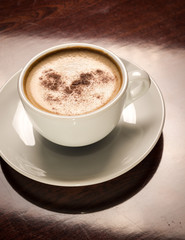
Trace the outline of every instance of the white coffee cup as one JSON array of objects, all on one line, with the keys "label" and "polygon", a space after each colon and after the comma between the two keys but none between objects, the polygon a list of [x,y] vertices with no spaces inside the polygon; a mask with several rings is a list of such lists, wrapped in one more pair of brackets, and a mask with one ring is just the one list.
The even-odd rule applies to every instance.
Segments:
[{"label": "white coffee cup", "polygon": [[[18,91],[22,102],[27,114],[32,122],[34,128],[45,138],[57,144],[65,146],[78,147],[88,145],[96,142],[102,139],[107,135],[115,128],[119,121],[123,108],[127,106],[134,101],[145,94],[150,86],[150,79],[148,75],[145,71],[136,69],[136,71],[128,72],[123,62],[112,52],[101,47],[92,44],[78,43],[70,43],[53,47],[42,52],[37,55],[30,60],[23,69],[18,80]],[[26,96],[23,85],[24,78],[30,67],[33,64],[46,54],[70,47],[78,47],[95,49],[108,55],[119,67],[124,80],[122,84],[121,88],[116,96],[104,106],[92,112],[85,114],[74,116],[63,116],[51,113],[41,110],[33,105]]]}]

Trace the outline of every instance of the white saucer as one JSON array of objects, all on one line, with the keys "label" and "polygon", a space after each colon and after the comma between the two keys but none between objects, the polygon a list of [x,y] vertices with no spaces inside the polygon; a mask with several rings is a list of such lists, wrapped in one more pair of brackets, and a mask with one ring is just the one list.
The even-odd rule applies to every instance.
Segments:
[{"label": "white saucer", "polygon": [[[61,186],[82,186],[95,184],[110,180],[123,174],[135,166],[145,158],[153,148],[157,142],[161,134],[164,125],[165,113],[164,102],[159,89],[153,79],[150,89],[146,95],[134,103],[128,106],[123,112],[119,124],[113,132],[109,134],[106,138],[95,144],[80,148],[69,148],[56,145],[48,141],[34,131],[30,122],[28,119],[17,94],[17,81],[19,72],[13,76],[1,90],[0,95],[0,110],[1,114],[0,123],[0,153],[2,158],[13,168],[20,173],[34,180],[44,183]],[[124,62],[129,70],[136,66],[126,61]]]}]

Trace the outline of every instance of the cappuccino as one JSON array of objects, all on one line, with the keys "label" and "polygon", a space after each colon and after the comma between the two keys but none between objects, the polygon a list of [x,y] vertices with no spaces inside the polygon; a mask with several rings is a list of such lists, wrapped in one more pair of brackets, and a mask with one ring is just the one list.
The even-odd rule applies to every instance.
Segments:
[{"label": "cappuccino", "polygon": [[65,49],[59,50],[46,55],[35,62],[28,70],[24,80],[24,90],[27,97],[32,104],[36,107],[47,112],[65,116],[71,116],[80,115],[92,112],[102,107],[112,100],[118,93],[121,87],[123,79],[118,66],[109,56],[100,51],[89,48],[81,47],[72,47]]}]

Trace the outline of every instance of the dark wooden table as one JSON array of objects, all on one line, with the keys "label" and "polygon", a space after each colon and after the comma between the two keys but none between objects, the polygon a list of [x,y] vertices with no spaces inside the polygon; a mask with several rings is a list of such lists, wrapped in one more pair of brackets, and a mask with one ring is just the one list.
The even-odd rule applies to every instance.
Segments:
[{"label": "dark wooden table", "polygon": [[31,58],[37,53],[51,46],[69,42],[84,42],[93,43],[110,49],[119,56],[137,64],[148,72],[158,84],[164,96],[166,107],[166,120],[163,132],[158,142],[150,154],[137,166],[122,176],[107,182],[90,186],[78,187],[63,187],[47,185],[30,179],[18,173],[9,166],[0,157],[0,239],[14,239],[18,240],[25,239],[61,239],[65,240],[74,239],[104,239],[108,240],[117,239],[147,239],[151,240],[162,239],[185,239],[185,102],[185,1],[181,0],[132,1],[120,0],[56,1],[35,1],[18,0],[14,1],[0,0],[0,87]]}]

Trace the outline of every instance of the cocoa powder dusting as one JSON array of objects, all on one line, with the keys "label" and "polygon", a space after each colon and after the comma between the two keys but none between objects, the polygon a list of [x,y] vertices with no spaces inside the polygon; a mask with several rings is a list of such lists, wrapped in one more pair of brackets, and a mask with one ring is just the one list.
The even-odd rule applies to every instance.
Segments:
[{"label": "cocoa powder dusting", "polygon": [[[84,101],[84,99],[79,97],[82,93],[84,89],[90,85],[92,85],[98,83],[106,83],[114,78],[112,78],[112,77],[105,72],[99,69],[90,72],[84,73],[82,73],[78,76],[76,78],[69,86],[67,86],[65,81],[62,81],[61,76],[61,75],[56,72],[52,69],[48,69],[48,70],[43,71],[41,76],[39,77],[40,83],[42,86],[49,90],[54,91],[59,91],[61,92],[60,96],[55,97],[55,96],[50,93],[45,95],[45,100],[51,105],[55,103],[60,104],[62,100],[67,101],[68,98],[67,95],[73,95],[74,99],[75,102],[82,101]],[[93,96],[97,99],[101,99],[101,96],[98,94]]]},{"label": "cocoa powder dusting", "polygon": [[64,92],[67,94],[71,94],[73,91],[67,86],[66,88],[65,86]]},{"label": "cocoa powder dusting", "polygon": [[81,94],[82,90],[80,89],[75,89],[75,94],[76,92],[79,96]]},{"label": "cocoa powder dusting", "polygon": [[71,87],[72,88],[74,88],[81,84],[82,84],[82,80],[80,79],[81,80],[76,80],[72,82]]},{"label": "cocoa powder dusting", "polygon": [[81,73],[78,79],[74,80],[71,84],[72,85],[68,86],[64,89],[64,93],[68,94],[72,94],[74,92],[79,95],[80,95],[82,91],[82,87],[84,86],[88,86],[90,85],[90,81],[93,77],[93,74],[91,73]]},{"label": "cocoa powder dusting", "polygon": [[49,94],[48,94],[46,98],[47,101],[52,102],[59,102],[60,101],[59,97],[54,97],[53,95]]},{"label": "cocoa powder dusting", "polygon": [[97,74],[102,74],[104,72],[102,70],[98,69],[96,71]]},{"label": "cocoa powder dusting", "polygon": [[105,72],[99,69],[97,69],[95,73],[97,75],[98,75],[99,78],[101,82],[105,83],[109,83],[107,82],[111,81],[115,79],[113,78]]},{"label": "cocoa powder dusting", "polygon": [[81,73],[80,76],[80,78],[82,82],[85,81],[90,80],[93,76],[93,74],[91,73]]},{"label": "cocoa powder dusting", "polygon": [[43,71],[43,75],[39,77],[40,82],[41,80],[41,85],[48,89],[53,91],[57,91],[61,85],[62,83],[61,79],[61,75],[56,72],[53,71],[55,70],[50,69],[48,70]]}]

